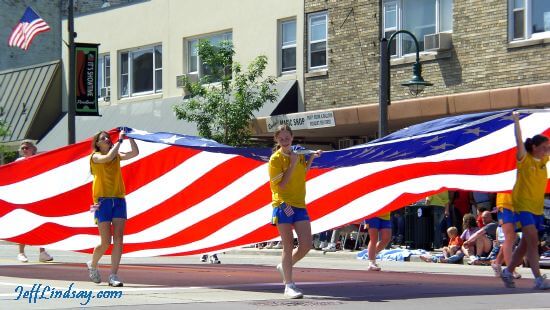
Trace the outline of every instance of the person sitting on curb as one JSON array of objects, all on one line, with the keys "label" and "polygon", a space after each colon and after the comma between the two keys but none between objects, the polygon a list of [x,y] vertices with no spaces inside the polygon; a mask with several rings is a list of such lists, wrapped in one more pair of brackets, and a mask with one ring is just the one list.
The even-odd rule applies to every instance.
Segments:
[{"label": "person sitting on curb", "polygon": [[443,255],[420,255],[420,259],[426,262],[453,263],[458,263],[464,256],[464,255],[461,249],[463,243],[462,239],[458,235],[458,228],[452,226],[447,229],[447,233],[449,242],[447,246],[443,248]]},{"label": "person sitting on curb", "polygon": [[[462,244],[464,248],[469,249],[464,254],[469,254],[470,258],[469,264],[472,264],[481,257],[486,257],[491,251],[493,247],[493,241],[496,240],[496,231],[498,227],[498,223],[493,219],[491,212],[485,210],[481,215],[484,226],[472,235]],[[471,255],[470,249],[475,246],[475,251],[476,255]]]}]

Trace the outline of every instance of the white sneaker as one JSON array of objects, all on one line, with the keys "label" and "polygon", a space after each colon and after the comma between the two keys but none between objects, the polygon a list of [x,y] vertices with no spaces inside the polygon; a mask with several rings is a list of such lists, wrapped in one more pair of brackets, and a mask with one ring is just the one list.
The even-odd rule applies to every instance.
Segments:
[{"label": "white sneaker", "polygon": [[290,283],[292,284],[287,284],[285,287],[284,295],[292,299],[296,299],[303,298],[303,293],[299,290],[296,287],[294,283]]},{"label": "white sneaker", "polygon": [[210,256],[209,260],[211,264],[221,264],[221,262],[218,258],[216,254],[214,254]]},{"label": "white sneaker", "polygon": [[280,274],[284,284],[285,280],[284,271],[281,263],[279,263],[276,267],[277,270]]},{"label": "white sneaker", "polygon": [[519,273],[515,271],[513,273],[513,277],[514,279],[518,279],[522,278],[522,275]]},{"label": "white sneaker", "polygon": [[491,266],[494,272],[495,276],[496,277],[500,277],[502,272],[502,268],[501,265],[496,264],[492,263]]},{"label": "white sneaker", "polygon": [[42,262],[46,262],[53,261],[53,257],[50,255],[45,251],[41,252],[40,251],[39,257],[39,261]]},{"label": "white sneaker", "polygon": [[207,262],[208,258],[208,256],[209,255],[206,254],[202,255],[200,261],[203,262]]},{"label": "white sneaker", "polygon": [[273,246],[272,245],[272,249],[282,249],[283,247],[282,243],[280,242],[279,242]]},{"label": "white sneaker", "polygon": [[336,244],[334,243],[329,243],[327,246],[322,248],[323,251],[328,252],[336,252]]},{"label": "white sneaker", "polygon": [[542,275],[544,276],[538,277],[535,280],[535,285],[534,289],[543,290],[545,290],[550,289],[550,282],[546,279],[546,275]]},{"label": "white sneaker", "polygon": [[319,246],[319,247],[317,248],[322,249],[328,246],[328,242],[326,241],[322,241]]},{"label": "white sneaker", "polygon": [[108,285],[110,286],[117,287],[121,287],[123,286],[123,282],[121,281],[120,280],[116,274],[111,274],[109,277]]},{"label": "white sneaker", "polygon": [[89,272],[89,276],[92,282],[97,283],[97,284],[101,283],[101,277],[99,272],[97,268],[93,268],[91,264],[93,262],[89,261],[86,264]]},{"label": "white sneaker", "polygon": [[21,262],[26,262],[24,263],[28,262],[28,259],[24,253],[19,253],[17,257],[17,259]]},{"label": "white sneaker", "polygon": [[370,262],[369,265],[368,269],[366,270],[371,271],[381,271],[381,268],[375,263]]}]

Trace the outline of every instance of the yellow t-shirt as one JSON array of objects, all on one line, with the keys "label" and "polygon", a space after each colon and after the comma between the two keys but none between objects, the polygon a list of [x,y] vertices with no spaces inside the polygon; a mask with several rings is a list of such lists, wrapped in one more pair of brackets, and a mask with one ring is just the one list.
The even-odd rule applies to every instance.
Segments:
[{"label": "yellow t-shirt", "polygon": [[90,162],[91,172],[94,177],[93,181],[92,190],[93,199],[94,203],[98,203],[98,197],[125,198],[125,188],[121,173],[120,162],[120,157],[118,154],[111,162],[99,164],[100,163],[94,163],[90,156]]},{"label": "yellow t-shirt", "polygon": [[503,209],[507,209],[513,211],[514,211],[512,196],[512,194],[508,193],[497,193],[496,198],[496,205],[499,210]]},{"label": "yellow t-shirt", "polygon": [[547,183],[547,173],[546,164],[548,161],[548,156],[538,160],[528,153],[521,161],[517,161],[517,178],[513,190],[512,196],[515,212],[527,211],[537,215],[542,215],[544,207],[544,196]]},{"label": "yellow t-shirt", "polygon": [[447,191],[443,191],[441,192],[433,195],[429,197],[428,196],[427,203],[428,205],[445,207],[445,206],[449,204],[449,192]]},{"label": "yellow t-shirt", "polygon": [[391,216],[391,213],[388,213],[378,216],[379,219],[386,220],[390,220]]},{"label": "yellow t-shirt", "polygon": [[270,181],[270,186],[272,193],[272,204],[275,208],[284,202],[294,207],[304,208],[306,207],[305,203],[306,187],[305,183],[307,163],[306,163],[304,155],[298,155],[298,160],[290,178],[284,189],[279,188],[279,184],[282,180],[283,174],[290,166],[290,156],[285,154],[280,149],[271,155],[268,166]]}]

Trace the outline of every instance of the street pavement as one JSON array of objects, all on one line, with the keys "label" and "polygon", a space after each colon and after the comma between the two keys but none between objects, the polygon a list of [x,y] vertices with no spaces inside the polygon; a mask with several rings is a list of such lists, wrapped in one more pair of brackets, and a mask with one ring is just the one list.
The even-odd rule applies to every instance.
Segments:
[{"label": "street pavement", "polygon": [[[110,288],[106,283],[96,284],[89,281],[85,264],[91,255],[61,251],[48,251],[56,258],[54,263],[38,263],[38,248],[28,246],[26,250],[30,263],[21,263],[16,260],[17,249],[15,245],[2,242],[0,246],[0,309],[67,309],[85,307],[89,308],[146,309],[347,309],[353,307],[357,309],[474,309],[521,309],[550,308],[550,291],[537,291],[532,289],[533,281],[529,270],[520,268],[523,278],[517,281],[517,289],[506,289],[490,267],[426,263],[417,261],[407,262],[381,262],[382,272],[366,272],[367,262],[356,259],[356,252],[343,251],[325,254],[313,250],[296,267],[294,274],[296,284],[304,291],[305,299],[293,300],[285,298],[280,277],[274,267],[280,260],[280,250],[245,248],[218,254],[222,264],[216,265],[199,262],[199,256],[185,257],[123,258],[119,274],[124,283],[123,288]],[[102,258],[100,270],[104,282],[108,278],[110,256]]]}]

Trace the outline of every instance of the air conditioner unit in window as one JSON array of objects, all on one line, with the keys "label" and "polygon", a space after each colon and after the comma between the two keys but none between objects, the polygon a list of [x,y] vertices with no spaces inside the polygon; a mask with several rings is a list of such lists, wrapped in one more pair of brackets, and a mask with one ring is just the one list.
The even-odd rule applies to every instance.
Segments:
[{"label": "air conditioner unit in window", "polygon": [[346,139],[339,139],[338,142],[338,149],[344,149],[350,147],[354,145],[354,141],[353,139],[349,139],[345,138]]},{"label": "air conditioner unit in window", "polygon": [[104,87],[100,89],[100,98],[103,98],[104,101],[109,101],[110,99],[110,87]]},{"label": "air conditioner unit in window", "polygon": [[450,49],[452,45],[452,33],[444,32],[439,33],[431,34],[424,36],[424,51],[441,51]]},{"label": "air conditioner unit in window", "polygon": [[179,88],[183,88],[184,86],[182,79],[186,75],[190,82],[196,82],[199,80],[198,75],[199,74],[193,73],[186,73],[188,74],[180,75],[176,76],[176,86]]}]

